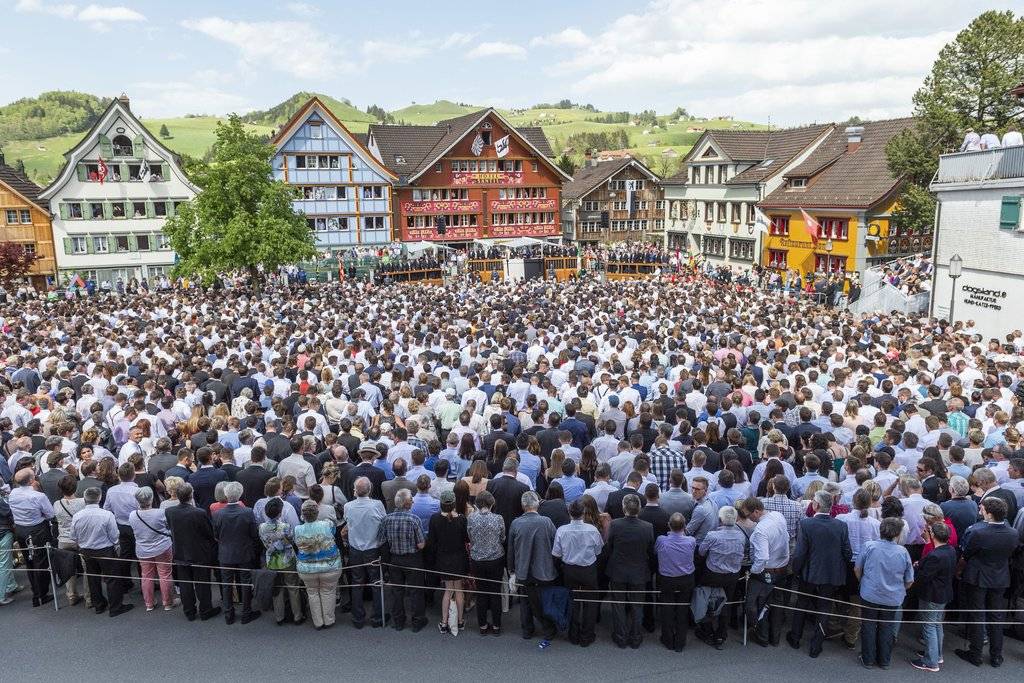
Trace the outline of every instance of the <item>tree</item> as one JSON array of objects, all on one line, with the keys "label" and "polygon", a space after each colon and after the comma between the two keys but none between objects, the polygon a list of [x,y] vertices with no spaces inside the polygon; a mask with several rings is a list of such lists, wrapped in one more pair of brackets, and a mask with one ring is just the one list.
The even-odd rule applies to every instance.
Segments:
[{"label": "tree", "polygon": [[941,50],[922,86],[913,97],[916,126],[892,138],[885,149],[891,173],[908,181],[898,201],[899,207],[894,216],[894,223],[911,228],[922,228],[931,225],[934,219],[934,199],[925,189],[936,171],[940,154],[957,149],[967,128],[1002,132],[1009,123],[1024,116],[1024,105],[1009,94],[1010,90],[1024,79],[1024,17],[1017,17],[1011,12],[988,11],[980,15]]},{"label": "tree", "polygon": [[285,265],[314,257],[316,253],[312,234],[304,217],[292,210],[293,190],[283,183],[272,179],[271,159],[275,151],[257,136],[246,131],[240,118],[233,114],[225,124],[219,122],[209,164],[195,164],[192,170],[192,178],[202,191],[196,198],[183,204],[173,217],[166,221],[164,228],[178,257],[174,270],[176,276],[198,277],[209,284],[219,274],[244,269],[257,281],[266,273]]},{"label": "tree", "polygon": [[574,174],[577,168],[577,165],[573,158],[567,153],[563,152],[556,160],[556,165],[565,173],[570,176]]},{"label": "tree", "polygon": [[162,124],[159,130],[160,137],[165,138],[170,138],[171,136],[170,132],[166,124]]},{"label": "tree", "polygon": [[0,247],[0,284],[7,286],[14,281],[27,275],[38,256],[27,251],[22,244],[11,242],[1,242]]},{"label": "tree", "polygon": [[24,177],[26,176],[26,172],[25,165],[23,159],[19,158],[15,160],[13,168],[20,175]]}]

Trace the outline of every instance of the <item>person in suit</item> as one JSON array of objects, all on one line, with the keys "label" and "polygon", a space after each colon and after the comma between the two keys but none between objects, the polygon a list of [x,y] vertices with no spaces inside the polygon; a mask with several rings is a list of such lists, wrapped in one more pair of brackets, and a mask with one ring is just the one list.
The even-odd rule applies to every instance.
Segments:
[{"label": "person in suit", "polygon": [[235,480],[243,485],[242,501],[246,507],[253,508],[257,500],[263,497],[266,482],[275,475],[265,467],[266,457],[264,447],[255,446],[252,450],[249,463],[235,474]]},{"label": "person in suit", "polygon": [[796,605],[801,609],[812,611],[816,614],[800,611],[794,612],[791,628],[786,637],[788,643],[795,649],[799,649],[805,619],[810,618],[812,625],[809,654],[813,658],[820,655],[825,637],[824,628],[833,604],[830,598],[847,582],[847,567],[853,556],[849,539],[849,528],[846,523],[830,516],[833,500],[832,494],[824,491],[817,491],[812,502],[814,516],[800,520],[792,562],[793,573],[800,580],[800,592],[816,596],[800,595]]},{"label": "person in suit", "polygon": [[643,591],[650,580],[654,565],[654,530],[650,523],[639,519],[641,504],[640,498],[635,494],[628,494],[622,501],[623,517],[611,521],[606,546],[607,566],[606,573],[609,580],[613,605],[613,641],[621,648],[630,647],[637,650],[644,639],[641,627],[641,610],[639,605],[625,604],[633,601],[638,591]]},{"label": "person in suit", "polygon": [[1013,492],[1000,487],[995,474],[990,468],[981,468],[974,471],[970,477],[975,491],[975,499],[979,504],[989,498],[997,498],[1003,501],[1006,507],[1005,519],[1012,521],[1015,520],[1018,509],[1016,498]]},{"label": "person in suit", "polygon": [[925,499],[937,504],[941,504],[945,500],[948,488],[948,484],[947,480],[940,477],[936,474],[937,464],[935,460],[929,457],[922,457],[917,464],[917,473],[922,485],[922,494]]},{"label": "person in suit", "polygon": [[[1005,593],[1010,584],[1009,562],[1021,541],[1019,532],[1007,524],[1007,506],[1001,498],[994,496],[982,497],[980,505],[983,520],[969,527],[961,547],[965,564],[961,580],[961,592],[964,609],[971,611],[972,621],[979,622],[969,625],[969,650],[957,649],[954,654],[976,666],[981,666],[984,640],[987,633],[989,644],[990,664],[998,668],[1003,662],[1003,627],[998,622],[1004,621]],[[992,473],[985,470],[978,470],[975,474],[982,472]]]},{"label": "person in suit", "polygon": [[241,624],[246,624],[258,618],[261,612],[252,610],[252,583],[249,570],[255,566],[257,557],[256,549],[260,543],[257,524],[252,510],[240,504],[243,487],[239,482],[229,482],[223,487],[227,505],[213,515],[213,526],[218,545],[218,562],[222,567],[222,604],[225,608],[225,620],[229,625],[235,623],[235,613],[231,590],[236,584],[242,600]]},{"label": "person in suit", "polygon": [[551,454],[553,450],[560,447],[560,415],[556,412],[552,412],[548,417],[548,427],[537,432],[536,437],[541,448],[540,457],[546,461],[550,462],[551,458]]},{"label": "person in suit", "polygon": [[211,592],[211,567],[217,563],[217,546],[212,525],[208,515],[193,504],[193,488],[186,481],[177,488],[176,497],[179,504],[166,509],[166,516],[172,537],[173,555],[179,581],[180,595],[185,615],[189,621],[194,621],[197,616],[204,621],[216,616],[221,612],[221,607],[212,607]]},{"label": "person in suit", "polygon": [[645,498],[639,496],[639,489],[643,480],[641,475],[638,472],[634,471],[627,476],[626,483],[620,490],[609,492],[605,508],[605,511],[614,519],[622,518],[624,515],[622,503],[626,495],[637,495],[641,502],[642,507],[646,502]]},{"label": "person in suit", "polygon": [[500,413],[495,413],[490,416],[489,422],[491,430],[482,440],[481,450],[489,457],[494,453],[494,444],[499,440],[503,440],[511,448],[515,446],[515,437],[508,432],[502,429],[502,422],[503,418]]},{"label": "person in suit", "polygon": [[660,489],[657,484],[649,483],[644,488],[644,493],[646,501],[639,514],[639,518],[652,524],[655,537],[661,536],[667,534],[669,530],[669,520],[670,514],[660,506]]},{"label": "person in suit", "polygon": [[406,477],[407,468],[407,464],[404,458],[400,457],[393,462],[392,467],[395,475],[394,479],[382,482],[382,489],[386,511],[389,513],[394,511],[394,502],[395,496],[399,490],[404,489],[415,495],[416,491],[416,487],[415,483]]},{"label": "person in suit", "polygon": [[203,391],[212,393],[214,398],[214,404],[224,403],[228,401],[230,391],[229,386],[222,381],[223,374],[223,370],[219,368],[215,368],[212,373],[212,377],[202,386]]},{"label": "person in suit", "polygon": [[227,473],[213,466],[213,454],[211,449],[204,447],[195,452],[200,468],[188,478],[188,483],[192,484],[195,504],[207,511],[216,500],[214,495],[217,483],[228,480]]},{"label": "person in suit", "polygon": [[362,461],[348,472],[342,490],[347,499],[354,494],[354,482],[361,477],[366,477],[371,483],[371,497],[384,502],[382,486],[387,477],[384,471],[373,464],[379,454],[372,442],[363,442],[357,452]]},{"label": "person in suit", "polygon": [[530,490],[528,486],[517,480],[518,464],[514,458],[508,458],[503,462],[502,475],[489,480],[486,489],[494,497],[495,501],[492,511],[498,514],[504,519],[507,533],[510,528],[512,521],[523,513],[522,502],[522,495]]}]

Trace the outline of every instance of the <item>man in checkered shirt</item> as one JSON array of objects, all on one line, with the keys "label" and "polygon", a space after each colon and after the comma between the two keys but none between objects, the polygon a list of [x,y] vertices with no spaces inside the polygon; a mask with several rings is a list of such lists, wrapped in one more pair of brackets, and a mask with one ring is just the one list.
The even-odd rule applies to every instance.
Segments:
[{"label": "man in checkered shirt", "polygon": [[790,489],[790,483],[786,475],[777,475],[770,480],[769,485],[775,494],[761,499],[765,510],[778,512],[782,514],[786,521],[789,538],[790,552],[794,550],[799,520],[806,518],[806,510],[799,502],[791,500],[788,496]]},{"label": "man in checkered shirt", "polygon": [[688,468],[687,460],[679,451],[672,447],[664,434],[660,434],[656,439],[655,443],[650,452],[650,471],[654,475],[661,490],[666,492],[670,487],[670,474],[673,469],[679,469],[685,473]]}]

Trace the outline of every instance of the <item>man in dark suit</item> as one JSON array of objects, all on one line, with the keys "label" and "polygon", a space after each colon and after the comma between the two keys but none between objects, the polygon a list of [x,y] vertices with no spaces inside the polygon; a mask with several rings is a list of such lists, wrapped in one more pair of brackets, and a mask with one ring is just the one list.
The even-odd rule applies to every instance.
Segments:
[{"label": "man in dark suit", "polygon": [[627,476],[626,484],[620,489],[610,492],[606,501],[605,511],[614,519],[620,518],[624,516],[622,504],[624,497],[630,494],[637,495],[640,500],[642,507],[645,503],[645,497],[640,496],[639,491],[640,486],[643,480],[639,473],[634,471]]},{"label": "man in dark suit", "polygon": [[548,428],[537,431],[536,436],[541,448],[540,456],[549,461],[553,450],[560,447],[560,415],[556,412],[552,412],[548,418]]},{"label": "man in dark suit", "polygon": [[222,381],[223,374],[223,370],[219,368],[215,368],[212,372],[212,376],[202,387],[203,391],[210,392],[214,395],[214,404],[225,403],[229,400],[230,387]]},{"label": "man in dark suit", "polygon": [[263,438],[266,445],[266,452],[269,459],[279,462],[292,454],[292,449],[288,438],[284,435],[280,433],[282,423],[278,420],[269,420],[266,425],[266,433]]},{"label": "man in dark suit", "polygon": [[258,618],[261,612],[252,610],[252,579],[250,571],[257,563],[257,548],[260,543],[258,529],[252,509],[245,507],[239,502],[244,488],[239,482],[230,482],[223,488],[228,504],[213,515],[213,528],[218,544],[218,562],[222,567],[222,605],[225,609],[225,619],[228,625],[235,623],[235,613],[232,592],[233,585],[237,585],[242,601],[241,623],[246,624]]},{"label": "man in dark suit", "polygon": [[212,608],[211,591],[211,570],[207,567],[217,565],[217,547],[212,525],[207,513],[192,504],[192,486],[185,482],[177,490],[178,505],[167,508],[166,516],[172,537],[174,557],[184,613],[189,621],[194,621],[197,616],[204,621],[221,613],[221,607]]},{"label": "man in dark suit", "polygon": [[613,641],[621,648],[630,647],[637,650],[642,642],[641,616],[642,610],[640,605],[630,604],[650,580],[654,565],[654,533],[652,524],[638,518],[641,507],[640,498],[634,494],[629,494],[622,501],[622,508],[625,516],[611,522],[605,549],[607,560],[606,574],[610,582],[613,622]]},{"label": "man in dark suit", "polygon": [[[825,637],[824,630],[832,605],[831,599],[838,589],[846,584],[849,564],[852,556],[847,523],[829,516],[834,501],[831,493],[819,491],[812,502],[815,516],[799,520],[797,539],[792,559],[792,570],[800,582],[800,591],[808,595],[800,595],[797,602],[799,609],[812,611],[816,614],[799,611],[794,612],[790,631],[785,638],[794,649],[799,649],[805,620],[809,618],[812,623],[812,631],[809,653],[812,658],[820,655]],[[819,625],[819,614],[823,620]]]},{"label": "man in dark suit", "polygon": [[252,393],[251,400],[258,400],[260,395],[259,384],[252,375],[256,370],[251,368],[246,376],[240,376],[230,383],[230,387],[232,400],[240,395],[243,388],[249,388]]},{"label": "man in dark suit", "polygon": [[483,437],[481,450],[486,453],[489,458],[493,453],[495,443],[499,440],[504,441],[509,446],[509,450],[515,450],[515,437],[511,434],[502,428],[502,415],[497,413],[491,415],[489,420],[491,431]]},{"label": "man in dark suit", "polygon": [[339,428],[338,443],[346,448],[350,460],[354,462],[358,460],[358,451],[360,443],[359,439],[351,434],[352,423],[350,419],[346,417],[339,420]]},{"label": "man in dark suit", "polygon": [[514,458],[507,458],[503,464],[502,475],[491,479],[487,485],[487,491],[493,495],[496,501],[491,511],[502,516],[507,533],[513,519],[524,513],[521,502],[522,494],[529,491],[529,487],[517,480],[518,464]]},{"label": "man in dark suit", "polygon": [[658,485],[653,483],[649,483],[644,486],[645,504],[640,511],[639,518],[652,524],[655,537],[667,534],[669,529],[669,513],[660,506],[660,489]]},{"label": "man in dark suit", "polygon": [[964,609],[970,611],[974,624],[968,626],[970,645],[969,650],[955,649],[956,656],[977,666],[981,666],[985,634],[989,640],[990,664],[998,668],[1003,662],[1003,626],[998,623],[1004,621],[1005,593],[1010,584],[1009,560],[1021,542],[1020,533],[1007,524],[1007,506],[1001,498],[990,496],[982,499],[979,507],[984,520],[969,527],[961,544],[965,562],[961,582],[961,592]]},{"label": "man in dark suit", "polygon": [[947,497],[948,489],[948,484],[947,480],[936,475],[937,464],[932,458],[922,457],[917,464],[917,474],[922,486],[922,494],[925,499],[937,504],[944,502]]},{"label": "man in dark suit", "polygon": [[350,498],[353,494],[355,481],[360,477],[366,477],[372,484],[371,497],[377,500],[384,501],[382,489],[382,483],[387,479],[384,471],[373,464],[379,455],[372,443],[368,442],[358,448],[358,452],[361,462],[347,473],[343,489],[346,498]]},{"label": "man in dark suit", "polygon": [[216,500],[214,496],[216,486],[219,482],[228,480],[227,473],[213,466],[213,455],[211,449],[203,447],[199,449],[196,454],[199,467],[196,472],[189,477],[188,482],[192,485],[195,502],[197,506],[207,511]]},{"label": "man in dark suit", "polygon": [[797,425],[788,436],[789,442],[794,449],[799,450],[806,448],[809,443],[811,435],[821,432],[821,428],[811,422],[813,414],[809,407],[801,407],[799,410],[800,424]]},{"label": "man in dark suit", "polygon": [[264,496],[264,488],[267,481],[275,475],[264,466],[265,460],[265,450],[258,446],[252,449],[249,463],[235,475],[235,480],[243,485],[242,501],[247,507],[252,508],[258,500]]},{"label": "man in dark suit", "polygon": [[974,471],[971,476],[971,481],[975,489],[975,499],[980,505],[982,501],[993,497],[1002,500],[1006,506],[1005,519],[1011,523],[1015,520],[1018,509],[1016,498],[1013,492],[999,487],[995,474],[991,469],[981,468]]}]

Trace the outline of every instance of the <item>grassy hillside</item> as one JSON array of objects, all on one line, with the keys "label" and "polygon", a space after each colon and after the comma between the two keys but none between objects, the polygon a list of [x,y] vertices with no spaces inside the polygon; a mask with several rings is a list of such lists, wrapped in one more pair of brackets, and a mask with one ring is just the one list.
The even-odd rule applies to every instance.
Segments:
[{"label": "grassy hillside", "polygon": [[[671,172],[706,128],[756,129],[765,127],[760,124],[719,119],[679,121],[668,116],[659,116],[643,125],[598,122],[607,114],[580,108],[551,108],[502,110],[502,114],[516,126],[542,126],[557,154],[568,148],[581,159],[585,147],[578,136],[587,133],[615,143],[598,145],[598,149],[624,148],[643,158],[660,172]],[[73,116],[88,110],[90,96],[76,93],[46,93],[35,100],[48,104],[47,123],[61,119],[86,128],[32,139],[23,139],[25,130],[53,131],[45,126],[33,128],[42,118],[28,116],[39,103],[22,101],[0,108],[0,144],[9,163],[22,158],[28,174],[36,183],[47,184],[63,165],[63,154],[78,142],[95,117],[84,124]],[[213,144],[218,117],[200,116],[163,119],[146,119],[142,121],[156,136],[165,124],[171,136],[161,141],[175,152],[201,157]],[[416,125],[429,125],[483,108],[439,99],[432,104],[415,104],[389,112],[394,120]],[[268,134],[289,119],[314,93],[300,92],[270,109],[246,114],[243,118],[254,132]],[[321,98],[352,132],[365,132],[376,117],[346,102],[321,94]],[[3,112],[13,113],[7,120],[22,122],[3,133]],[[62,99],[69,101],[67,113],[52,111],[53,103]]]},{"label": "grassy hillside", "polygon": [[0,107],[0,140],[26,140],[34,138],[53,136],[86,131],[93,124],[110,102],[110,98],[99,98],[93,95],[70,91],[50,91],[33,98],[24,98]]},{"label": "grassy hillside", "polygon": [[438,100],[431,104],[415,104],[390,112],[395,119],[411,125],[432,125],[441,120],[457,117],[483,108],[476,106],[456,103],[446,100]]}]

